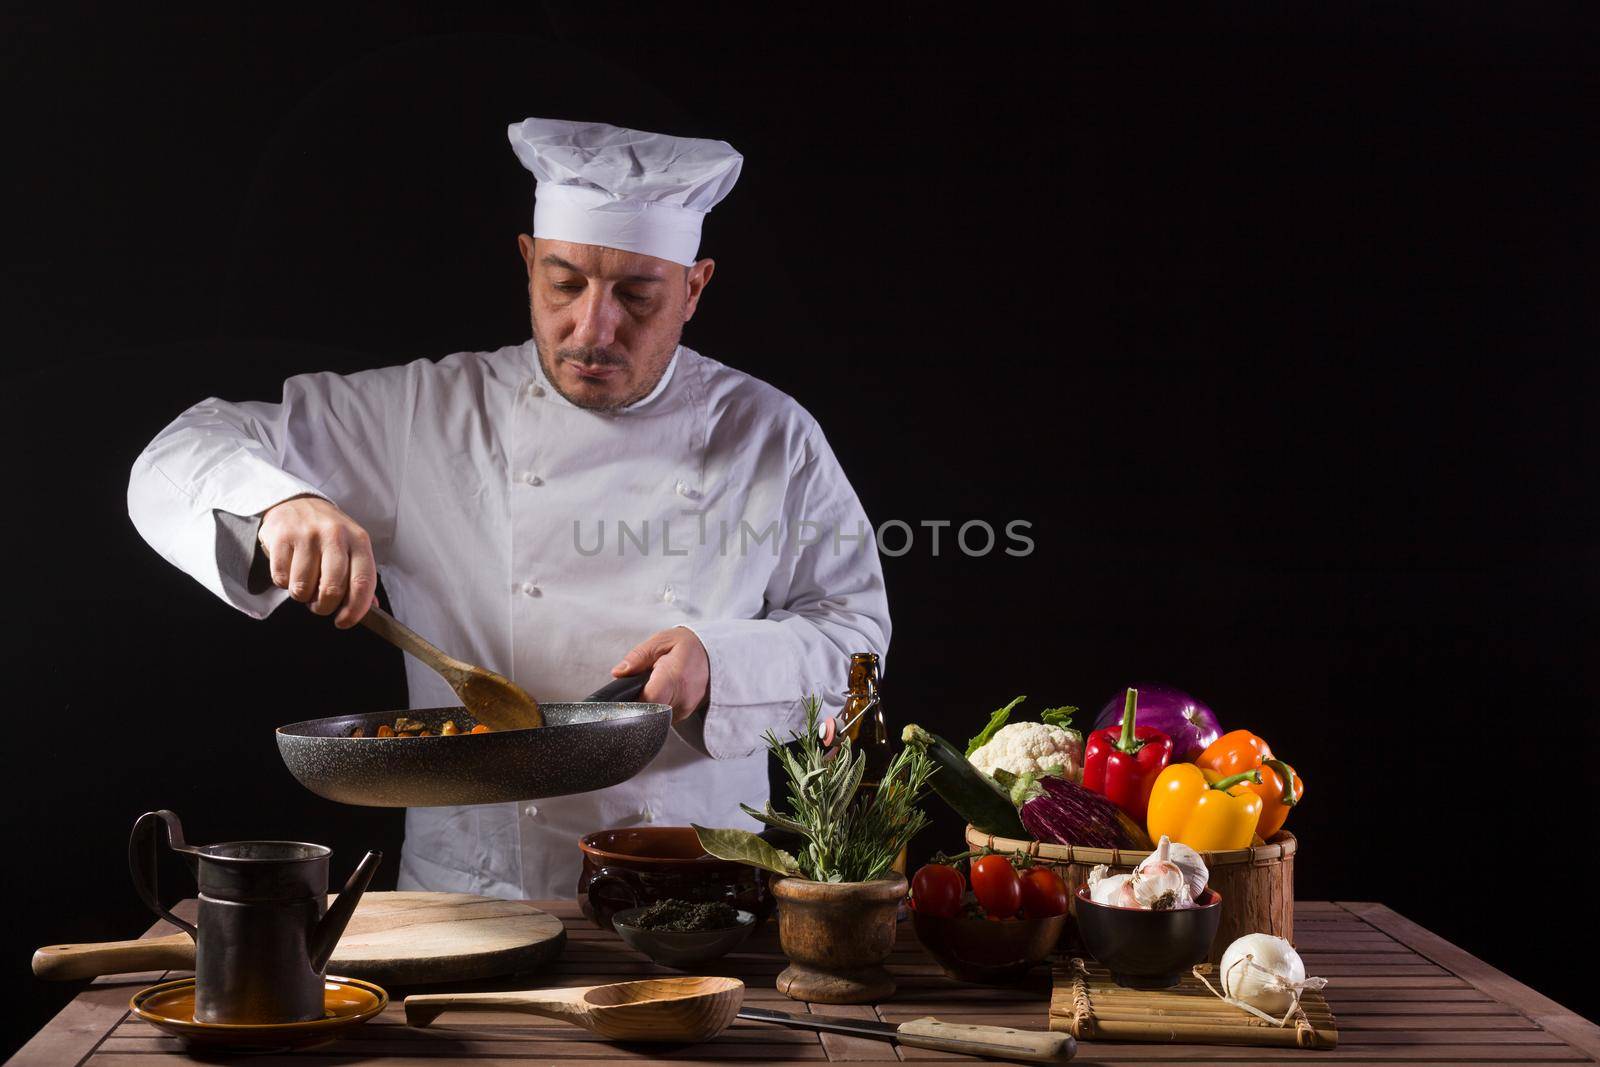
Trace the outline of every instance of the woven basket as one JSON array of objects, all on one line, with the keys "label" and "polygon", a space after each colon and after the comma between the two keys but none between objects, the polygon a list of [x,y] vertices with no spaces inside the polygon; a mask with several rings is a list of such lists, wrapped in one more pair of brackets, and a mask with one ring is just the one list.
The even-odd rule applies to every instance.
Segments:
[{"label": "woven basket", "polygon": [[[1219,964],[1223,952],[1235,939],[1249,933],[1264,932],[1293,941],[1293,871],[1297,842],[1293,834],[1282,830],[1265,844],[1245,849],[1201,853],[1210,873],[1209,885],[1222,896],[1222,914],[1217,935],[1212,945],[1210,961]],[[1150,851],[1089,848],[1006,838],[985,834],[968,825],[965,838],[970,849],[987,847],[1005,853],[1024,851],[1056,868],[1066,883],[1072,908],[1076,910],[1076,893],[1095,865],[1106,864],[1115,872],[1127,872],[1149,855]]]}]

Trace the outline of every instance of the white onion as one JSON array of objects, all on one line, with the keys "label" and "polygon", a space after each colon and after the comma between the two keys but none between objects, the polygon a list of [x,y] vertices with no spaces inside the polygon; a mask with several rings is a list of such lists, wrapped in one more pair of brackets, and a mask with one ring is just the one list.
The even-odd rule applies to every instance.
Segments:
[{"label": "white onion", "polygon": [[1236,939],[1223,954],[1219,969],[1223,994],[1228,999],[1252,1006],[1274,1016],[1281,1015],[1292,1009],[1302,988],[1309,986],[1301,957],[1286,939],[1262,933],[1253,933]]}]

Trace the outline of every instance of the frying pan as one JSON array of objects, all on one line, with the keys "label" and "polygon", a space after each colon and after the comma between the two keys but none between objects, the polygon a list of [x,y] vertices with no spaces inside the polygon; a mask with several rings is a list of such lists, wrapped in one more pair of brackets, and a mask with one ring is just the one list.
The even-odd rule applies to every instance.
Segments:
[{"label": "frying pan", "polygon": [[[669,704],[636,702],[649,672],[617,679],[580,702],[539,704],[547,725],[540,728],[442,736],[437,733],[446,720],[453,719],[462,731],[477,723],[462,707],[411,710],[399,713],[426,723],[435,736],[374,738],[376,727],[394,722],[397,712],[376,712],[302,721],[277,728],[276,737],[283,762],[302,785],[324,798],[347,804],[382,807],[417,807],[498,803],[587,792],[624,782],[644,768],[662,749],[673,718]],[[362,726],[368,737],[349,737],[356,726]]]}]

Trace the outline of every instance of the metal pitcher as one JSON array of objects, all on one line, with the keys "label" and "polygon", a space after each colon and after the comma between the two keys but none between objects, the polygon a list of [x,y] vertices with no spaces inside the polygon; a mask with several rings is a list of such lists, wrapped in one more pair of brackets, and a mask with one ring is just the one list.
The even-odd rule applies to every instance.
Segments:
[{"label": "metal pitcher", "polygon": [[[329,849],[323,845],[286,841],[240,841],[201,846],[187,845],[178,816],[164,809],[139,816],[130,835],[129,862],[135,886],[142,900],[159,915],[188,933],[196,942],[195,1020],[210,1023],[279,1023],[319,1019],[325,1014],[323,971],[360,898],[368,886],[382,857],[370,850],[348,880],[332,908],[327,907]],[[170,848],[183,855],[194,871],[199,889],[199,924],[192,924],[166,910],[157,895],[157,830],[164,823]]]}]

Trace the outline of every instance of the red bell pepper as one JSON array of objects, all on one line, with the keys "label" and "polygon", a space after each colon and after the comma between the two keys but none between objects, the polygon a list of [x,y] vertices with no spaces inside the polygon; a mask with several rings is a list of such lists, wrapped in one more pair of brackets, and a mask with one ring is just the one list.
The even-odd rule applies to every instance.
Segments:
[{"label": "red bell pepper", "polygon": [[1171,760],[1174,742],[1166,733],[1152,727],[1136,727],[1137,691],[1131,688],[1127,690],[1123,719],[1120,727],[1108,727],[1091,733],[1086,743],[1082,785],[1109,798],[1141,826],[1145,823],[1150,794],[1156,779]]}]

